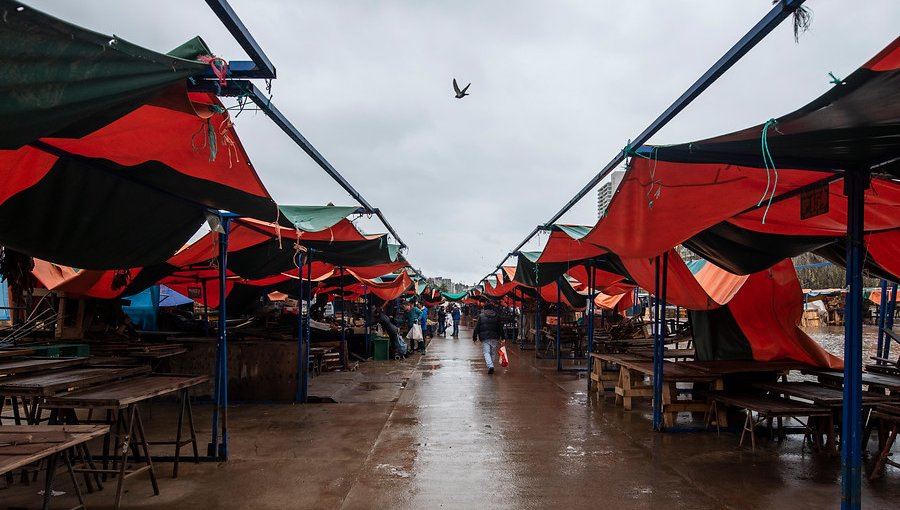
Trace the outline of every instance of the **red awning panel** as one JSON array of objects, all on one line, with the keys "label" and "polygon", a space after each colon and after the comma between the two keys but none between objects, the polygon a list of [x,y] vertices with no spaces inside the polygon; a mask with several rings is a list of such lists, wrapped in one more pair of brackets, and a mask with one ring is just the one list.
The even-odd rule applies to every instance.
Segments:
[{"label": "red awning panel", "polygon": [[799,328],[803,295],[791,260],[785,260],[766,271],[762,271],[749,276],[741,289],[728,304],[731,313],[751,345],[754,359],[761,361],[789,359],[805,362],[821,367],[840,369],[844,366],[840,359],[828,353]]}]

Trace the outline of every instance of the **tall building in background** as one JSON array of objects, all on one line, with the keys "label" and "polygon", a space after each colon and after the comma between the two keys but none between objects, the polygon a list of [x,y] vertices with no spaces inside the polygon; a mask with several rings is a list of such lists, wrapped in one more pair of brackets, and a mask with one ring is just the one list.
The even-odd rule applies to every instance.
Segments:
[{"label": "tall building in background", "polygon": [[598,219],[602,218],[605,214],[613,197],[621,182],[625,173],[624,171],[619,170],[611,173],[610,176],[610,181],[602,185],[601,186],[598,191]]}]

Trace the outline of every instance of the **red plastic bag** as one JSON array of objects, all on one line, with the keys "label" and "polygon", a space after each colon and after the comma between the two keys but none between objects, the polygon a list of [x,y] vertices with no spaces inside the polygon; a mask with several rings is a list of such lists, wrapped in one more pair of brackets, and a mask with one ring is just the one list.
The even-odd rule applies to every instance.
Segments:
[{"label": "red plastic bag", "polygon": [[509,364],[506,348],[504,343],[498,350],[500,366],[506,368]]}]

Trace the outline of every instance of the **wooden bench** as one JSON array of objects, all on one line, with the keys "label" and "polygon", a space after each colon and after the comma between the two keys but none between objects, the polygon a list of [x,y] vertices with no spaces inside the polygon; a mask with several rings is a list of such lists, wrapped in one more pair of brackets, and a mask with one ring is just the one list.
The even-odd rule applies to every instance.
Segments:
[{"label": "wooden bench", "polygon": [[[807,437],[813,437],[817,435],[816,429],[810,425],[812,418],[820,418],[824,423],[823,427],[827,438],[826,446],[830,452],[836,453],[833,412],[830,408],[769,395],[728,393],[724,391],[716,390],[709,392],[708,396],[711,402],[710,415],[718,414],[720,405],[730,406],[744,409],[746,415],[740,440],[739,446],[743,445],[746,434],[750,434],[752,451],[755,451],[756,440],[755,435],[755,427],[766,419],[792,417],[800,421],[798,417],[807,417],[807,422],[803,423]],[[757,413],[756,419],[753,418],[753,412]]]},{"label": "wooden bench", "polygon": [[877,404],[872,413],[871,418],[879,423],[880,450],[878,460],[870,476],[871,481],[881,476],[886,465],[891,465],[895,467],[900,467],[900,463],[891,459],[891,450],[900,431],[900,404],[894,403]]},{"label": "wooden bench", "polygon": [[[709,404],[706,399],[678,399],[677,383],[709,383],[713,389],[723,389],[723,378],[719,375],[698,371],[683,364],[666,361],[663,365],[663,380],[661,404],[664,428],[674,427],[677,412],[708,412]],[[653,394],[652,382],[648,384],[644,382],[645,377],[653,378],[653,362],[645,357],[632,354],[605,354],[593,353],[595,359],[618,365],[619,369],[618,378],[614,389],[616,406],[621,404],[625,410],[632,410],[632,398],[652,398]],[[592,381],[598,381],[598,392],[600,382],[604,381],[602,374],[602,366],[592,370]],[[723,413],[718,418],[722,425],[727,425],[727,417]],[[595,363],[596,367],[602,363]]]}]

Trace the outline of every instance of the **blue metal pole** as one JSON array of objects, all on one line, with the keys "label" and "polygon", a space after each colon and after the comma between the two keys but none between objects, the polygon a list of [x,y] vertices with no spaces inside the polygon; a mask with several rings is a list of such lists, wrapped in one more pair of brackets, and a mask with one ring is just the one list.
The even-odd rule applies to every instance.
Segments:
[{"label": "blue metal pole", "polygon": [[[306,317],[305,322],[305,352],[302,358],[303,368],[303,374],[301,392],[301,401],[305,403],[308,401],[309,371],[309,356],[311,345],[311,315],[312,293],[313,286],[311,274],[313,253],[312,250],[308,250],[306,263],[307,269]],[[300,275],[302,281],[303,276],[301,270]]]},{"label": "blue metal pole", "polygon": [[341,294],[340,298],[341,308],[341,339],[342,361],[342,365],[345,370],[348,366],[348,351],[346,337],[346,306],[344,296],[345,287],[344,280],[344,267],[340,266],[341,288]]},{"label": "blue metal pole", "polygon": [[[228,243],[229,239],[230,221],[235,215],[220,212],[219,218],[224,232],[219,234],[219,296],[220,294],[217,356],[215,384],[215,396],[216,404],[213,417],[213,435],[211,455],[217,455],[223,460],[227,460],[228,454],[227,411],[228,398],[227,389],[227,311],[226,307],[227,295],[226,288]],[[218,436],[220,425],[221,427],[221,443]]]},{"label": "blue metal pole", "polygon": [[848,199],[847,230],[848,237],[846,267],[848,288],[845,323],[843,408],[841,445],[842,449],[842,498],[841,505],[844,510],[861,508],[862,444],[862,295],[863,290],[862,271],[864,251],[864,194],[869,185],[869,173],[867,169],[846,171],[844,178],[845,187],[844,192]]},{"label": "blue metal pole", "polygon": [[364,282],[363,287],[363,296],[365,308],[365,338],[364,342],[365,348],[365,356],[366,358],[370,357],[370,344],[371,340],[370,336],[371,310],[368,295],[367,285]]},{"label": "blue metal pole", "polygon": [[210,337],[209,320],[208,305],[206,283],[205,281],[201,281],[201,288],[203,304],[204,312],[203,319],[204,317],[204,337]]},{"label": "blue metal pole", "polygon": [[562,371],[561,354],[561,314],[562,298],[561,294],[562,276],[559,276],[557,282],[557,317],[556,340],[556,354],[557,370]]},{"label": "blue metal pole", "polygon": [[661,376],[657,361],[659,356],[658,347],[660,344],[661,331],[660,324],[661,280],[661,259],[658,255],[655,259],[655,299],[653,311],[653,344],[654,348],[653,353],[653,387],[652,410],[652,425],[654,430],[661,430],[661,391],[657,391],[661,388]]},{"label": "blue metal pole", "polygon": [[[897,299],[898,283],[893,283],[891,287],[891,297],[887,304],[886,319],[884,327],[888,330],[893,330],[895,312]],[[883,354],[884,358],[889,358],[892,340],[890,337],[886,337],[886,341],[884,345]],[[884,296],[882,300],[884,303]]]},{"label": "blue metal pole", "polygon": [[302,259],[302,255],[299,251],[296,256],[297,258],[296,262],[298,270],[298,284],[299,288],[297,305],[298,303],[298,347],[297,354],[298,358],[297,373],[297,386],[295,398],[296,402],[303,402],[303,382],[306,376],[305,370],[304,355],[308,356],[305,351],[304,334],[304,328],[302,308],[304,280],[302,268],[304,264]]},{"label": "blue metal pole", "polygon": [[541,300],[540,289],[536,287],[536,295],[535,302],[536,310],[535,341],[535,355],[536,357],[539,350],[540,339],[541,335],[541,317],[540,310]]},{"label": "blue metal pole", "polygon": [[[885,335],[884,330],[886,322],[886,318],[888,305],[888,287],[886,279],[881,279],[881,298],[879,308],[879,312],[878,331],[876,356],[880,358],[884,357],[884,343]],[[876,363],[881,363],[881,360]]]},{"label": "blue metal pole", "polygon": [[[593,340],[594,332],[594,278],[595,280],[593,260],[588,261],[588,296],[589,300],[586,308],[588,313],[586,323],[588,328],[587,333],[587,384],[588,395],[590,395],[592,380],[591,381],[592,367]],[[597,382],[601,385],[599,390],[603,389],[600,381]]]}]

